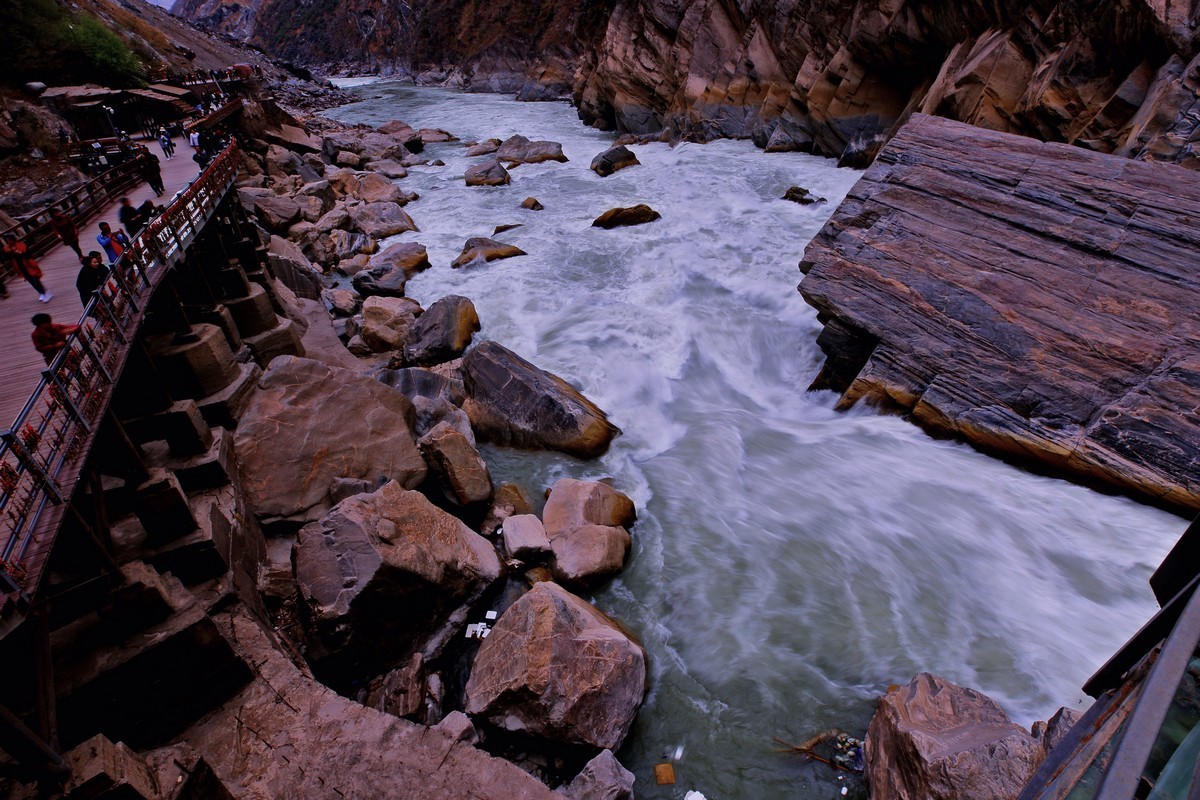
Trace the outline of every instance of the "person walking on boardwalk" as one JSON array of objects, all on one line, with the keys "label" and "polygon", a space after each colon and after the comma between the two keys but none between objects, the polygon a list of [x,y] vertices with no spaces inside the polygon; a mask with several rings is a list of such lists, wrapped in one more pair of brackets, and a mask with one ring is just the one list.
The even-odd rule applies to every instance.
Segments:
[{"label": "person walking on boardwalk", "polygon": [[121,197],[119,200],[119,207],[118,216],[123,228],[128,231],[130,238],[136,237],[143,226],[146,220],[144,215],[140,207],[134,207],[128,197]]},{"label": "person walking on boardwalk", "polygon": [[146,150],[142,154],[142,161],[140,169],[140,174],[154,192],[156,196],[161,196],[164,192],[164,187],[161,175],[161,170],[159,158]]},{"label": "person walking on boardwalk", "polygon": [[100,222],[100,234],[97,237],[97,242],[101,245],[108,257],[109,263],[113,265],[117,264],[123,255],[125,250],[130,245],[130,240],[123,230],[118,229],[115,233],[108,222]]},{"label": "person walking on boardwalk", "polygon": [[104,283],[108,276],[109,268],[103,264],[103,255],[97,251],[91,251],[81,259],[82,265],[76,280],[76,287],[79,294],[81,305],[86,307],[92,296]]},{"label": "person walking on boardwalk", "polygon": [[55,324],[49,314],[40,313],[31,317],[34,328],[31,334],[31,339],[36,350],[42,354],[46,364],[50,365],[56,356],[66,345],[68,338],[80,330],[79,325]]},{"label": "person walking on boardwalk", "polygon": [[76,253],[82,260],[83,256],[79,243],[77,227],[72,219],[62,211],[56,210],[51,213],[50,224],[62,242]]},{"label": "person walking on boardwalk", "polygon": [[49,302],[53,296],[47,291],[41,280],[43,273],[36,259],[28,255],[26,244],[18,240],[15,234],[10,232],[3,235],[2,255],[8,260],[14,271],[26,280],[38,293],[38,300],[44,303]]},{"label": "person walking on boardwalk", "polygon": [[159,133],[158,141],[163,152],[165,158],[169,160],[174,157],[175,147],[174,143],[166,129],[162,128]]}]

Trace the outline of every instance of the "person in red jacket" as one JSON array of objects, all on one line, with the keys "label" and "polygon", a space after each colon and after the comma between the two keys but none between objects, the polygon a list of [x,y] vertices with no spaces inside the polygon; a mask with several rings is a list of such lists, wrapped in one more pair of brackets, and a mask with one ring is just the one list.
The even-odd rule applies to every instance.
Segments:
[{"label": "person in red jacket", "polygon": [[79,243],[77,227],[71,218],[61,211],[51,212],[50,224],[63,243],[76,252],[78,257],[82,260],[83,256]]},{"label": "person in red jacket", "polygon": [[68,338],[81,330],[78,325],[57,324],[53,323],[51,316],[44,313],[38,313],[31,318],[34,326],[31,336],[35,349],[42,354],[47,365],[51,364],[58,352],[66,346]]},{"label": "person in red jacket", "polygon": [[6,233],[3,237],[3,245],[0,252],[9,262],[15,272],[23,277],[39,294],[39,302],[49,302],[53,296],[47,291],[41,281],[43,273],[35,258],[28,255],[26,245],[23,241],[19,241],[14,233]]}]

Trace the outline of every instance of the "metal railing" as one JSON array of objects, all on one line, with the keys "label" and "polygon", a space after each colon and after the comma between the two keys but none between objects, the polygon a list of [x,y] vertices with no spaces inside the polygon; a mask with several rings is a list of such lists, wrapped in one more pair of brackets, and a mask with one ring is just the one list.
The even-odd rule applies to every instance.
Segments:
[{"label": "metal railing", "polygon": [[6,603],[15,597],[28,600],[41,576],[27,570],[26,557],[40,545],[45,552],[57,534],[57,524],[39,526],[47,507],[67,502],[95,432],[101,421],[153,291],[206,223],[233,183],[241,165],[237,142],[232,142],[209,166],[133,239],[124,256],[86,306],[79,322],[80,328],[42,373],[43,378],[9,429],[0,435],[0,600]]},{"label": "metal railing", "polygon": [[[16,224],[0,231],[0,235],[12,233],[26,243],[28,255],[38,256],[50,249],[59,240],[50,222],[51,213],[60,211],[69,217],[78,225],[86,224],[93,216],[129,189],[141,182],[140,171],[143,158],[135,158],[107,170],[52,204],[24,218]],[[0,265],[0,269],[8,269],[7,265]]]},{"label": "metal railing", "polygon": [[184,124],[185,131],[190,132],[203,128],[209,128],[228,117],[242,108],[243,102],[241,98],[235,97],[206,115],[189,121]]}]

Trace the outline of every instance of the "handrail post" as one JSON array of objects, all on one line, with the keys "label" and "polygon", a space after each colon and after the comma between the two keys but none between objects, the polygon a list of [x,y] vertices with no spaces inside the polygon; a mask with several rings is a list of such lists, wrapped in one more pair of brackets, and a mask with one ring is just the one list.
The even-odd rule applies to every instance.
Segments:
[{"label": "handrail post", "polygon": [[68,388],[63,382],[57,369],[48,369],[43,371],[43,375],[50,384],[57,388],[59,396],[50,395],[65,407],[76,421],[80,425],[87,431],[91,432],[91,425],[72,397]]},{"label": "handrail post", "polygon": [[11,430],[7,430],[0,437],[17,457],[23,467],[34,475],[38,481],[46,490],[52,501],[56,504],[61,504],[63,500],[62,490],[57,482],[42,466],[20,439],[19,435]]}]

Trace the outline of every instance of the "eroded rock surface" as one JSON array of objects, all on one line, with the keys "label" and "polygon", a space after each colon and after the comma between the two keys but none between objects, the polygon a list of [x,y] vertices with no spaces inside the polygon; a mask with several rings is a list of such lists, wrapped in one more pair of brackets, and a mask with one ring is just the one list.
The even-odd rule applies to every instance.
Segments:
[{"label": "eroded rock surface", "polygon": [[554,583],[539,583],[504,612],[478,651],[466,689],[465,711],[484,718],[499,728],[565,742],[616,750],[627,734],[645,691],[646,669],[644,651],[601,612]]},{"label": "eroded rock surface", "polygon": [[923,672],[902,688],[884,696],[870,724],[866,739],[867,776],[872,796],[901,800],[1011,800],[1016,798],[1045,756],[1042,744],[1027,731],[1013,723],[996,703],[978,691],[962,687]]},{"label": "eroded rock surface", "polygon": [[1200,509],[1200,419],[1180,411],[1200,403],[1200,328],[1195,314],[1200,288],[1194,266],[1200,220],[1200,188],[1181,167],[1137,162],[918,115],[886,147],[804,254],[802,292],[828,323],[818,342],[829,356],[818,384],[844,391],[843,408],[862,400],[905,411],[924,428],[1070,476],[1104,483],[1179,509]]},{"label": "eroded rock surface", "polygon": [[554,449],[582,458],[594,458],[606,452],[612,440],[620,431],[607,418],[605,413],[559,377],[539,369],[498,343],[485,341],[469,351],[463,360],[463,376],[467,399],[463,405],[477,434],[484,440],[521,447]]},{"label": "eroded rock surface", "polygon": [[411,488],[423,482],[427,471],[411,432],[414,419],[412,404],[404,395],[370,378],[307,359],[287,356],[272,361],[238,426],[234,439],[245,488],[255,511],[260,517],[307,521],[321,517],[330,506],[329,493],[336,478],[362,478],[373,482],[383,475]]}]

